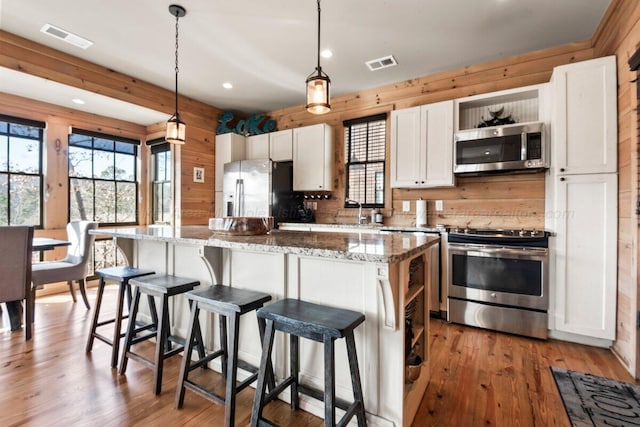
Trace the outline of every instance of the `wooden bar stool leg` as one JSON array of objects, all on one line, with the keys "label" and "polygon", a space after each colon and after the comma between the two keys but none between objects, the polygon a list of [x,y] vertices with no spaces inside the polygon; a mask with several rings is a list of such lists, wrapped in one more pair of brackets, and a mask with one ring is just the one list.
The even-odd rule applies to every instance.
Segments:
[{"label": "wooden bar stool leg", "polygon": [[155,298],[151,295],[147,295],[148,302],[150,314],[152,321],[152,323],[158,326],[159,328],[158,316],[155,302]]},{"label": "wooden bar stool leg", "polygon": [[168,346],[168,338],[169,334],[168,329],[168,296],[163,295],[158,316],[159,314],[159,325],[156,336],[155,366],[154,377],[154,392],[157,396],[161,393],[162,383],[163,369],[164,353]]},{"label": "wooden bar stool leg", "polygon": [[221,358],[222,372],[222,376],[225,380],[227,378],[228,370],[227,362],[228,358],[228,343],[227,324],[227,320],[226,316],[222,314],[218,314],[219,325],[220,341],[221,350],[223,351]]},{"label": "wooden bar stool leg", "polygon": [[87,353],[92,351],[93,344],[97,327],[103,294],[105,286],[105,282],[102,276],[99,281],[97,292],[95,308],[92,322],[88,339],[85,350]]},{"label": "wooden bar stool leg", "polygon": [[334,427],[336,422],[335,409],[335,358],[334,339],[326,334],[324,337],[324,369],[325,385],[324,394],[325,418],[324,423],[325,427]]},{"label": "wooden bar stool leg", "polygon": [[114,328],[112,347],[111,367],[114,368],[117,366],[117,361],[119,353],[120,342],[121,334],[121,328],[123,312],[124,298],[125,290],[127,286],[127,281],[126,279],[119,283],[119,291],[117,301],[117,306],[115,315]]},{"label": "wooden bar stool leg", "polygon": [[228,354],[229,356],[227,364],[226,395],[225,393],[225,427],[233,427],[235,423],[236,383],[237,373],[238,351],[239,329],[239,323],[240,317],[238,313],[234,313],[229,320],[229,333],[231,337],[230,346]]},{"label": "wooden bar stool leg", "polygon": [[253,404],[251,420],[251,427],[257,427],[262,419],[262,413],[264,405],[266,382],[265,378],[267,370],[267,366],[271,364],[271,353],[273,345],[275,332],[274,323],[272,320],[267,320],[265,329],[259,373],[255,392],[255,396]]},{"label": "wooden bar stool leg", "polygon": [[298,391],[299,377],[299,337],[293,334],[290,334],[290,375],[293,379],[291,386],[291,409],[295,411],[299,408],[299,395]]},{"label": "wooden bar stool leg", "polygon": [[[198,316],[196,316],[196,320],[194,326],[194,333],[195,345],[197,345],[198,349],[199,358],[203,360],[206,356],[204,341],[202,334]],[[198,304],[190,300],[189,301],[190,308],[192,305],[196,306]],[[206,369],[207,367],[205,363],[202,367],[202,369]],[[200,308],[198,308],[198,313],[200,312]]]},{"label": "wooden bar stool leg", "polygon": [[[271,364],[267,364],[267,369],[265,373],[267,385],[269,392],[275,388],[275,376],[273,372],[273,368]],[[265,335],[266,323],[264,319],[260,317],[257,317],[258,324],[259,330],[259,334],[261,342],[261,346],[264,345],[264,339]]]},{"label": "wooden bar stool leg", "polygon": [[188,329],[186,335],[187,338],[185,352],[182,360],[176,393],[175,402],[175,408],[179,409],[183,406],[185,391],[184,383],[188,378],[189,368],[191,361],[192,352],[193,348],[192,344],[196,334],[195,327],[199,322],[198,317],[200,309],[197,302],[192,304],[189,323],[188,324]]},{"label": "wooden bar stool leg", "polygon": [[364,409],[364,399],[362,389],[357,357],[356,348],[353,331],[345,336],[347,351],[352,383],[352,387],[354,395],[354,400],[359,403],[359,407],[356,413],[358,423],[358,427],[366,427],[366,417]]},{"label": "wooden bar stool leg", "polygon": [[122,352],[121,360],[119,370],[119,374],[125,374],[127,366],[128,358],[127,354],[130,350],[135,331],[135,323],[139,304],[140,296],[140,292],[137,287],[134,294],[133,305],[131,311],[129,315],[129,320],[127,330],[125,337],[125,345]]}]

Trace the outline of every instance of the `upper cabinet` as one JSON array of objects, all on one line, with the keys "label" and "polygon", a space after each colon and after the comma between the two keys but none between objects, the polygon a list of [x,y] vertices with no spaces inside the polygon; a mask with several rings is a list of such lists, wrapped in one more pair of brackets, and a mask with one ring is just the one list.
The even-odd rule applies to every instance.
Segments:
[{"label": "upper cabinet", "polygon": [[223,184],[224,164],[233,161],[245,159],[245,137],[234,133],[228,133],[224,134],[216,135],[215,160],[215,191],[223,191]]},{"label": "upper cabinet", "polygon": [[315,125],[297,128],[293,129],[293,191],[329,191],[333,190],[333,164],[334,160],[333,151],[333,135],[332,128],[326,124]]},{"label": "upper cabinet", "polygon": [[392,111],[391,116],[391,188],[416,188],[454,186],[453,165],[453,127],[454,115],[453,100],[416,107]]},{"label": "upper cabinet", "polygon": [[616,64],[614,56],[610,56],[556,67],[553,72],[551,81],[553,102],[553,111],[552,164],[557,173],[570,174],[601,173],[611,173],[617,171],[617,95]]},{"label": "upper cabinet", "polygon": [[245,155],[247,160],[262,159],[269,159],[269,133],[254,135],[246,137],[245,146]]},{"label": "upper cabinet", "polygon": [[246,138],[246,159],[270,159],[274,161],[291,161],[293,158],[293,132],[291,128],[285,130],[250,136]]},{"label": "upper cabinet", "polygon": [[269,133],[269,158],[274,161],[289,161],[293,160],[293,129],[286,129],[280,131]]}]

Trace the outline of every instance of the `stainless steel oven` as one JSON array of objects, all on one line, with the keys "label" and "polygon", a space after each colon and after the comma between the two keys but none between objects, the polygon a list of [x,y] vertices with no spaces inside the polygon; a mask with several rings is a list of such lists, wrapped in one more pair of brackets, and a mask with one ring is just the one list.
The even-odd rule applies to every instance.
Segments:
[{"label": "stainless steel oven", "polygon": [[536,231],[474,230],[454,230],[448,234],[448,321],[541,338],[547,338],[548,282],[548,233]]}]

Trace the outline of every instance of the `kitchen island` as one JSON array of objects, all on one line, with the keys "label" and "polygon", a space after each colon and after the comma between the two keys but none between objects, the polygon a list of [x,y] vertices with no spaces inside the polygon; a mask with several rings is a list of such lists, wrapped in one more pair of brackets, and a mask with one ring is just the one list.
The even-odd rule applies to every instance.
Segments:
[{"label": "kitchen island", "polygon": [[[188,226],[175,229],[168,227],[117,228],[96,230],[95,234],[112,236],[129,264],[163,273],[199,279],[204,286],[215,283],[270,293],[274,299],[296,298],[311,302],[359,311],[365,314],[366,321],[354,331],[368,422],[375,426],[408,426],[412,422],[428,382],[428,320],[429,258],[425,254],[431,246],[438,243],[440,237],[396,234],[305,232],[272,230],[269,234],[254,236],[231,236],[215,234],[205,226]],[[321,344],[300,340],[300,380],[321,390],[323,386],[323,365]],[[239,358],[255,366],[259,365],[261,347],[255,315],[248,314],[241,321]],[[339,340],[336,344],[336,395],[351,402],[352,394],[345,345]],[[188,309],[183,297],[176,297],[172,305],[172,333],[185,336],[188,322]],[[277,334],[274,346],[274,362],[277,378],[284,378],[288,369],[288,340]],[[217,348],[219,338],[213,316],[203,316],[201,320],[207,348]],[[419,373],[413,381],[405,384],[405,357],[410,349],[423,362],[411,370]],[[301,408],[319,416],[323,414],[323,403],[302,394]],[[219,363],[213,363],[213,369],[220,369]],[[280,397],[289,400],[286,391]]]}]

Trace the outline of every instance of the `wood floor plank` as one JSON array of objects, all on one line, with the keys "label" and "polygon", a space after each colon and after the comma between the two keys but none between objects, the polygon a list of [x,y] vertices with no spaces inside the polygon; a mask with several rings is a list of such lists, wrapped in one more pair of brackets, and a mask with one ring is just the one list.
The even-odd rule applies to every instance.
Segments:
[{"label": "wood floor plank", "polygon": [[[84,351],[91,315],[82,304],[72,303],[68,293],[39,298],[36,305],[36,319],[33,339],[25,343],[23,331],[10,332],[5,312],[0,323],[0,426],[155,426],[159,427],[221,425],[225,407],[208,401],[187,390],[183,409],[174,409],[174,398],[181,357],[170,358],[166,362],[161,396],[153,396],[151,370],[131,360],[125,376],[110,368],[110,347],[97,340],[89,356]],[[549,367],[553,366],[585,372],[629,382],[633,380],[609,350],[551,340],[543,341],[458,325],[432,319],[429,360],[432,377],[413,426],[509,426],[567,426],[568,422]],[[303,411],[292,412],[286,403],[278,401],[266,406],[265,416],[283,426],[323,426],[321,419]],[[249,423],[254,389],[248,388],[237,396],[236,426],[245,426]],[[197,370],[198,377],[221,392],[225,383],[216,372]],[[116,286],[107,286],[104,302],[105,313],[115,305]],[[141,343],[145,351],[152,352],[153,343]],[[95,288],[90,288],[90,301],[95,299]]]}]

